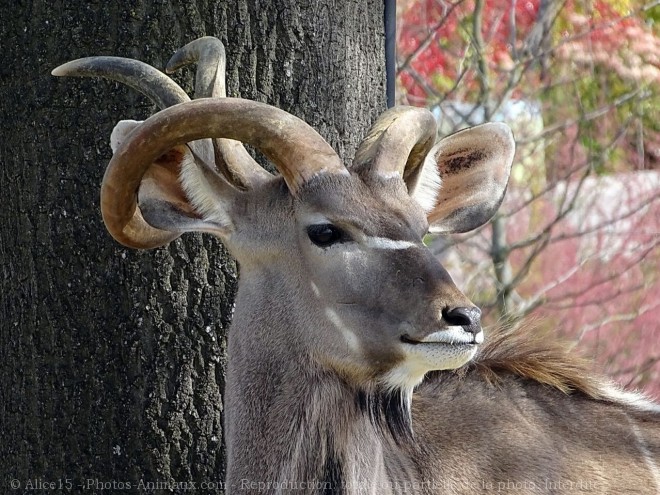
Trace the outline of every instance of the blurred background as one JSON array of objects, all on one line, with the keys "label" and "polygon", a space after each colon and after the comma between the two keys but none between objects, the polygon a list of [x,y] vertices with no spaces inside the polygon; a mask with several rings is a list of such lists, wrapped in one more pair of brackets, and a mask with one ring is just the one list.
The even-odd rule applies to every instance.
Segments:
[{"label": "blurred background", "polygon": [[500,212],[488,225],[472,233],[428,241],[459,285],[484,309],[486,323],[529,317],[538,321],[540,331],[549,331],[575,341],[584,354],[594,357],[607,372],[626,387],[643,389],[660,399],[660,103],[660,0],[649,2],[634,0],[397,0],[397,102],[430,108],[437,118],[441,135],[487,121],[505,121],[512,127],[518,145],[509,191]]}]

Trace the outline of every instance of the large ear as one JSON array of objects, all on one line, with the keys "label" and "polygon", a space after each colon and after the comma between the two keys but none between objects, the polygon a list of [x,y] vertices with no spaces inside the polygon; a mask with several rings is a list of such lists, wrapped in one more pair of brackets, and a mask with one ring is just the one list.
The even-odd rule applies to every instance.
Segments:
[{"label": "large ear", "polygon": [[[201,140],[184,145],[176,146],[153,162],[143,177],[138,192],[138,209],[144,220],[153,227],[179,234],[194,231],[208,232],[220,235],[228,235],[232,223],[226,213],[228,205],[237,192],[216,173],[208,163],[212,163],[213,149],[210,140]],[[119,121],[113,130],[110,140],[114,154],[129,136],[142,122],[130,120]]]},{"label": "large ear", "polygon": [[515,144],[512,133],[508,126],[502,123],[488,123],[460,131],[443,139],[434,146],[426,158],[423,167],[414,184],[407,184],[412,196],[420,203],[427,213],[430,232],[443,233],[458,233],[470,231],[486,223],[495,213],[503,200],[515,151]]}]

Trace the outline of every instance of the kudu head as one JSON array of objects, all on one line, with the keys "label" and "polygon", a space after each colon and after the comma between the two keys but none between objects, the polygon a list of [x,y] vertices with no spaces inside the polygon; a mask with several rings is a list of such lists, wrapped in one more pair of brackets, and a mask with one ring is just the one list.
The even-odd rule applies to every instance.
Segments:
[{"label": "kudu head", "polygon": [[[143,122],[121,121],[111,136],[113,154],[102,183],[101,204],[104,221],[112,236],[127,247],[150,248],[164,245],[186,231],[203,231],[218,235],[242,267],[236,314],[242,328],[232,328],[233,337],[254,348],[273,346],[290,349],[351,380],[363,383],[377,382],[391,388],[413,388],[428,370],[459,368],[470,359],[483,339],[479,311],[455,286],[448,274],[422,242],[427,232],[466,232],[482,225],[494,214],[504,196],[515,145],[509,128],[502,124],[486,124],[453,134],[436,144],[436,123],[428,110],[398,106],[382,114],[364,139],[351,165],[347,168],[326,141],[303,121],[270,105],[224,96],[224,49],[218,40],[202,37],[178,51],[167,66],[168,72],[188,63],[198,63],[194,102],[171,79],[148,65],[133,60],[110,57],[93,57],[70,62],[52,71],[57,76],[100,76],[124,82],[148,96],[163,109]],[[252,159],[240,142],[254,146],[273,162],[281,175],[271,176]]]}]

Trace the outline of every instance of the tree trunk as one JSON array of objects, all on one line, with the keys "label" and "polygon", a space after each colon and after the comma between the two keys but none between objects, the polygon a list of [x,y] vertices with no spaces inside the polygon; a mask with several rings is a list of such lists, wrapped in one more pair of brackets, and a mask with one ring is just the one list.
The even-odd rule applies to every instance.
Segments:
[{"label": "tree trunk", "polygon": [[[219,36],[228,50],[228,93],[277,105],[311,123],[348,161],[369,124],[385,108],[382,1],[212,1],[164,2],[137,0],[130,2],[3,2],[0,6],[0,38],[4,41],[0,70],[0,187],[6,205],[0,210],[0,308],[2,381],[0,385],[0,403],[2,492],[55,488],[77,492],[80,487],[117,492],[123,487],[145,491],[153,483],[210,483],[223,481],[225,464],[222,429],[222,394],[224,387],[225,333],[229,325],[237,270],[218,241],[207,236],[189,235],[150,253],[126,250],[110,238],[101,221],[98,204],[99,184],[110,155],[108,142],[112,127],[121,118],[143,119],[155,110],[146,99],[119,85],[98,80],[51,78],[49,70],[66,61],[87,55],[115,55],[136,58],[162,69],[176,48],[202,35]],[[190,89],[192,71],[187,71],[179,82]]]}]

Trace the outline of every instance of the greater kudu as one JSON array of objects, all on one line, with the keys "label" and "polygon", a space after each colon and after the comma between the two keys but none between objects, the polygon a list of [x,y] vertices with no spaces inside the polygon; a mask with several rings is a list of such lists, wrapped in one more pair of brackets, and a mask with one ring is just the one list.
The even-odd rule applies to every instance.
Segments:
[{"label": "greater kudu", "polygon": [[[564,491],[598,493],[657,493],[660,488],[660,408],[642,396],[624,392],[598,376],[554,341],[540,338],[530,328],[493,332],[484,345],[479,313],[421,241],[427,232],[461,232],[473,229],[487,221],[502,202],[515,147],[506,125],[487,124],[459,132],[435,144],[436,125],[430,112],[400,106],[384,113],[372,127],[348,169],[316,131],[289,113],[261,103],[224,97],[224,47],[214,38],[202,38],[179,50],[167,66],[168,71],[197,61],[196,101],[162,73],[138,61],[107,57],[80,59],[54,69],[57,76],[100,76],[124,82],[150,97],[162,110],[143,122],[120,121],[111,137],[113,152],[101,188],[101,208],[108,230],[122,244],[139,249],[161,246],[187,231],[210,232],[219,236],[241,265],[241,277],[229,340],[225,419],[228,458],[227,485],[231,491],[362,493],[555,493]],[[259,167],[238,141],[254,145],[273,162],[282,175],[274,177]]]}]

